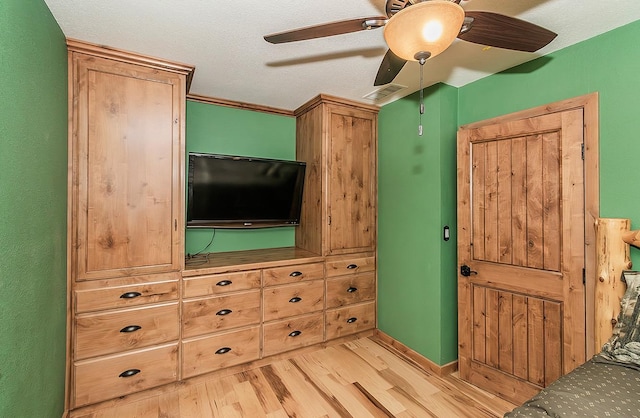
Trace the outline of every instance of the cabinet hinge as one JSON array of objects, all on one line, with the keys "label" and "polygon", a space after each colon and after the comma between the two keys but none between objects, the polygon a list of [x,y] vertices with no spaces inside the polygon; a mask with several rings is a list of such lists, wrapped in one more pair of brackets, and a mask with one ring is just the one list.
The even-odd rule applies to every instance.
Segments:
[{"label": "cabinet hinge", "polygon": [[583,285],[587,286],[586,285],[586,270],[584,267],[582,270],[582,277]]},{"label": "cabinet hinge", "polygon": [[177,219],[174,219],[174,229],[177,233]]},{"label": "cabinet hinge", "polygon": [[585,146],[583,142],[581,145],[581,157],[583,161],[585,158]]},{"label": "cabinet hinge", "polygon": [[331,225],[331,217],[329,214],[328,219],[328,225]]}]

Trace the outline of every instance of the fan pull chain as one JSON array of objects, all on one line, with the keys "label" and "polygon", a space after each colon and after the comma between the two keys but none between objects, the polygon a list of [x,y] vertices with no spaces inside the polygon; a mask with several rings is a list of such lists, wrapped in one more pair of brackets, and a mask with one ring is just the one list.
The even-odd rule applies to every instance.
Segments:
[{"label": "fan pull chain", "polygon": [[418,135],[421,136],[423,135],[423,130],[422,117],[424,113],[425,108],[424,105],[423,82],[423,76],[424,62],[422,59],[420,62],[420,103],[419,118]]},{"label": "fan pull chain", "polygon": [[431,53],[427,51],[421,51],[416,53],[414,57],[420,64],[420,109],[418,133],[419,137],[423,135],[422,115],[424,114],[425,107],[424,104],[423,81],[423,77],[424,65],[426,61],[431,55]]}]

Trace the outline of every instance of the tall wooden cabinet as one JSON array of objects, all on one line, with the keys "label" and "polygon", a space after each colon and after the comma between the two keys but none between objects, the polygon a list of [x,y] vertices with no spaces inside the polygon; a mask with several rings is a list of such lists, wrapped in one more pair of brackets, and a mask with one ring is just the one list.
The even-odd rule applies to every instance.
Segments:
[{"label": "tall wooden cabinet", "polygon": [[378,108],[326,95],[319,95],[296,110],[296,159],[308,162],[300,226],[296,229],[296,246],[325,257],[325,292],[326,298],[325,321],[325,339],[329,340],[376,327],[376,257],[377,173],[377,120]]},{"label": "tall wooden cabinet", "polygon": [[69,243],[70,333],[69,403],[72,408],[115,397],[178,379],[179,303],[179,283],[183,266],[184,242],[184,120],[187,83],[193,71],[191,67],[69,40],[70,116],[69,161]]},{"label": "tall wooden cabinet", "polygon": [[296,131],[297,159],[308,162],[300,226],[296,231],[296,246],[325,256],[374,251],[376,246],[377,150],[377,118],[378,108],[325,95],[320,95],[294,111],[297,118]]}]

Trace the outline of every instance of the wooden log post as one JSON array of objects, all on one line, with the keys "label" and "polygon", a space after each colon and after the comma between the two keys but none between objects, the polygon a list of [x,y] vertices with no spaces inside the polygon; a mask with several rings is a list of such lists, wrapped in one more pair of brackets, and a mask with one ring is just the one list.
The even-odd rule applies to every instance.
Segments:
[{"label": "wooden log post", "polygon": [[622,272],[631,268],[630,251],[629,245],[623,239],[623,235],[629,232],[630,226],[630,219],[598,218],[596,222],[596,250],[597,254],[595,292],[595,353],[600,352],[603,344],[611,337],[613,328],[615,326],[620,309],[620,302],[625,290],[625,286],[621,280]]},{"label": "wooden log post", "polygon": [[623,241],[630,245],[632,245],[638,248],[640,248],[640,230],[635,230],[631,231],[628,231],[623,233],[622,237]]}]

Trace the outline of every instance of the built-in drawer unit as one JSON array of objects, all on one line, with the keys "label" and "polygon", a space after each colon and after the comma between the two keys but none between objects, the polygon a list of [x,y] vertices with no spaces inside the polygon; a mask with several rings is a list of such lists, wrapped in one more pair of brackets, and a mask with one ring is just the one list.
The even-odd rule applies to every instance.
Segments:
[{"label": "built-in drawer unit", "polygon": [[314,280],[281,286],[268,288],[264,289],[264,300],[263,307],[264,311],[263,320],[267,321],[309,313],[316,311],[321,311],[324,307],[324,280]]},{"label": "built-in drawer unit", "polygon": [[357,274],[367,272],[373,272],[375,269],[375,256],[361,255],[351,255],[345,256],[332,257],[326,261],[326,277],[332,277],[351,274]]},{"label": "built-in drawer unit", "polygon": [[310,263],[308,264],[302,264],[283,267],[270,268],[263,270],[263,284],[265,287],[270,286],[289,283],[300,282],[298,281],[321,279],[324,277],[324,267],[323,263]]},{"label": "built-in drawer unit", "polygon": [[224,332],[209,336],[193,338],[183,341],[182,348],[183,364],[181,377],[186,378],[258,359],[260,355],[260,325],[247,328]]},{"label": "built-in drawer unit", "polygon": [[327,291],[326,294],[326,308],[333,308],[375,299],[376,293],[376,286],[375,275],[372,271],[364,274],[353,275],[327,279],[326,284]]},{"label": "built-in drawer unit", "polygon": [[76,320],[75,345],[75,356],[77,360],[164,343],[179,339],[179,323],[178,302],[164,303],[136,308],[107,311],[77,315]]},{"label": "built-in drawer unit", "polygon": [[345,307],[336,309],[331,309],[326,311],[326,338],[329,340],[351,334],[370,329],[375,327],[375,301],[354,305],[349,305]]},{"label": "built-in drawer unit", "polygon": [[261,285],[261,270],[250,270],[239,272],[207,275],[184,278],[183,298],[187,298],[220,294],[224,293],[254,289],[259,289]]},{"label": "built-in drawer unit", "polygon": [[267,356],[322,342],[324,333],[324,324],[322,311],[318,313],[264,324],[263,345],[263,355]]},{"label": "built-in drawer unit", "polygon": [[75,362],[74,367],[75,382],[74,401],[74,406],[78,407],[125,395],[145,389],[176,381],[177,377],[178,355],[178,344],[174,343],[111,356]]},{"label": "built-in drawer unit", "polygon": [[[158,281],[144,282],[144,278],[152,276],[140,276],[137,283],[129,283],[124,279],[113,279],[111,284],[106,281],[84,282],[81,288],[77,287],[75,291],[75,312],[79,313],[119,308],[124,308],[174,300],[178,300],[178,280],[176,272],[163,275],[159,274],[152,277]],[[166,277],[167,281],[160,281]]]},{"label": "built-in drawer unit", "polygon": [[182,321],[184,338],[207,334],[238,327],[260,323],[261,317],[261,299],[260,290],[255,290],[205,298],[196,298],[183,301]]}]

